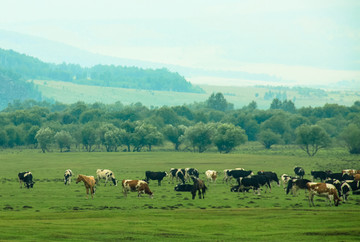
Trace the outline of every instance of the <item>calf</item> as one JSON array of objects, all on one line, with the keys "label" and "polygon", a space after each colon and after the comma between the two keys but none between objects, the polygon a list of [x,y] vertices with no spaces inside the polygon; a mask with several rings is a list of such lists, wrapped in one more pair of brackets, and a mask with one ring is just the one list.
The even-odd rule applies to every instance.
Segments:
[{"label": "calf", "polygon": [[277,174],[275,172],[267,171],[260,171],[259,170],[258,175],[264,175],[268,178],[269,182],[273,182],[272,181],[276,182],[279,187],[280,185],[279,180]]},{"label": "calf", "polygon": [[193,185],[191,184],[179,184],[175,186],[174,189],[175,191],[184,192],[191,192],[193,188]]},{"label": "calf", "polygon": [[311,182],[310,180],[306,179],[301,179],[296,178],[289,180],[286,192],[287,195],[290,191],[291,189],[293,196],[296,196],[299,189],[307,189],[307,183]]},{"label": "calf", "polygon": [[343,199],[345,203],[348,199],[349,194],[350,196],[350,191],[354,192],[353,193],[360,190],[359,183],[358,181],[354,181],[348,180],[349,181],[345,181],[341,186],[341,191],[343,198]]},{"label": "calf", "polygon": [[305,172],[303,168],[301,167],[295,167],[294,169],[294,173],[300,178],[302,179],[305,174]]},{"label": "calf", "polygon": [[338,193],[334,185],[325,183],[307,183],[306,185],[308,189],[309,193],[309,203],[310,207],[315,205],[314,204],[313,199],[315,195],[319,196],[323,196],[327,197],[329,202],[330,206],[332,206],[332,202],[334,202],[335,206],[338,206],[341,200],[338,195]]},{"label": "calf", "polygon": [[158,172],[146,171],[145,173],[146,177],[145,179],[147,183],[148,182],[150,181],[148,180],[157,180],[158,182],[158,186],[161,186],[161,182],[166,175],[167,177],[167,173],[165,172]]},{"label": "calf", "polygon": [[205,173],[206,177],[209,183],[210,182],[216,182],[217,176],[217,171],[213,170],[207,170]]},{"label": "calf", "polygon": [[200,179],[196,177],[192,176],[191,177],[191,178],[193,181],[194,182],[193,187],[191,191],[192,195],[192,199],[195,199],[196,193],[198,191],[199,199],[201,199],[201,194],[203,199],[204,199],[205,191],[206,193],[207,188],[204,182]]},{"label": "calf", "polygon": [[126,198],[129,191],[134,192],[138,192],[138,197],[140,197],[142,193],[148,194],[150,198],[153,198],[153,194],[149,188],[148,183],[142,180],[123,180],[122,183],[123,193]]},{"label": "calf", "polygon": [[113,172],[111,170],[105,169],[97,169],[96,174],[97,174],[96,183],[98,184],[100,180],[101,179],[105,179],[105,185],[103,186],[106,186],[106,183],[109,181],[107,180],[111,180],[116,187],[117,185],[117,181],[115,177]]},{"label": "calf", "polygon": [[18,179],[20,184],[20,188],[22,188],[22,183],[24,183],[24,187],[29,188],[27,189],[32,188],[34,187],[32,186],[36,183],[32,181],[33,177],[31,172],[27,171],[28,172],[24,172],[18,173]]},{"label": "calf", "polygon": [[64,174],[64,184],[67,185],[67,184],[70,185],[72,176],[73,174],[71,170],[69,169],[67,169]]},{"label": "calf", "polygon": [[320,180],[322,183],[327,177],[328,175],[329,174],[324,171],[311,171],[312,179],[313,181],[317,179],[321,179]]}]

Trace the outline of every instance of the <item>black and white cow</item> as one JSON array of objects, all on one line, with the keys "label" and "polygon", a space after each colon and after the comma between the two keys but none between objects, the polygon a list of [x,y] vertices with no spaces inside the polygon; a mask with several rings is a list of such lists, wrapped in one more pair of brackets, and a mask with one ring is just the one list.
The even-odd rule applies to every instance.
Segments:
[{"label": "black and white cow", "polygon": [[286,174],[282,174],[281,176],[281,180],[283,184],[283,188],[286,189],[287,186],[289,181],[292,179],[295,179],[295,177],[290,176]]},{"label": "black and white cow", "polygon": [[105,169],[97,169],[96,173],[97,177],[96,180],[96,184],[99,184],[100,179],[105,179],[105,187],[108,180],[111,180],[116,187],[117,185],[117,181],[115,177],[113,172],[111,170]]},{"label": "black and white cow", "polygon": [[328,175],[329,174],[324,171],[316,171],[312,170],[311,172],[312,178],[313,181],[317,179],[321,179],[320,180],[322,183],[327,177]]},{"label": "black and white cow", "polygon": [[302,179],[305,174],[305,172],[303,168],[301,167],[295,167],[294,169],[294,173],[300,178]]},{"label": "black and white cow", "polygon": [[193,188],[193,184],[179,184],[175,186],[174,189],[175,191],[184,192],[191,192]]},{"label": "black and white cow", "polygon": [[28,172],[22,172],[18,173],[18,179],[20,184],[20,188],[22,188],[22,183],[24,183],[24,187],[29,188],[27,189],[32,188],[34,187],[32,186],[36,183],[33,181],[33,177],[31,172],[27,171]]},{"label": "black and white cow", "polygon": [[264,175],[268,178],[269,182],[273,182],[272,181],[276,182],[279,187],[280,185],[279,180],[277,174],[275,172],[267,171],[260,171],[259,170],[258,175]]},{"label": "black and white cow", "polygon": [[353,194],[359,191],[360,189],[359,183],[358,181],[346,180],[341,186],[341,192],[343,197],[343,201],[345,202],[347,201],[351,190],[353,193]]},{"label": "black and white cow", "polygon": [[161,186],[161,182],[163,179],[163,178],[167,176],[167,173],[165,172],[158,172],[146,171],[145,173],[146,177],[145,179],[148,184],[149,182],[149,180],[157,180],[158,182],[158,186]]},{"label": "black and white cow", "polygon": [[265,186],[271,190],[271,187],[269,179],[264,175],[253,175],[255,176],[240,178],[238,178],[237,181],[240,189],[238,189],[243,191],[243,192],[250,189],[253,189],[254,193],[257,191],[257,194],[260,195],[260,188],[261,186]]},{"label": "black and white cow", "polygon": [[306,184],[310,182],[311,184],[311,181],[307,179],[298,179],[297,178],[289,180],[286,192],[287,195],[290,191],[291,190],[293,195],[296,196],[299,189],[305,189],[305,191],[307,190],[307,186]]},{"label": "black and white cow", "polygon": [[253,175],[253,172],[251,170],[247,171],[243,170],[228,170],[226,173],[228,177],[233,178],[237,180],[239,178],[250,177],[248,176]]},{"label": "black and white cow", "polygon": [[[169,181],[170,179],[172,184],[175,177],[176,181],[177,181],[181,180],[182,182],[181,177],[180,179],[177,175],[178,171],[181,171],[182,175],[179,172],[179,176],[184,178],[185,179],[185,169],[177,168],[171,168],[169,174]],[[184,181],[185,184],[185,180]]]},{"label": "black and white cow", "polygon": [[72,176],[73,174],[71,170],[69,169],[67,169],[64,174],[64,184],[67,185],[67,184],[70,185]]},{"label": "black and white cow", "polygon": [[175,176],[177,181],[179,182],[180,181],[183,183],[181,184],[185,184],[185,177],[184,172],[183,170],[185,169],[178,169]]},{"label": "black and white cow", "polygon": [[327,174],[327,178],[333,179],[341,181],[349,180],[353,180],[355,178],[352,175],[340,173],[334,173],[330,174]]},{"label": "black and white cow", "polygon": [[185,168],[185,180],[190,181],[190,177],[193,176],[197,178],[199,178],[199,173],[197,169],[195,168]]}]

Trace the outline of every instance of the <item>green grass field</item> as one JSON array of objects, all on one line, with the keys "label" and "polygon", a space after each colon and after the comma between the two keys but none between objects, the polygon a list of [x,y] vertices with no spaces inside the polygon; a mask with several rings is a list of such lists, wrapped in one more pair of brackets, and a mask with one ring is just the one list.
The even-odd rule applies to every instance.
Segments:
[{"label": "green grass field", "polygon": [[[307,198],[302,190],[297,197],[286,195],[283,189],[274,185],[271,193],[262,192],[260,196],[249,193],[230,193],[230,186],[222,183],[223,173],[215,184],[210,184],[204,200],[191,200],[191,193],[180,193],[173,190],[175,184],[169,183],[166,177],[160,188],[156,182],[152,181],[149,186],[154,193],[154,200],[144,195],[139,199],[135,193],[130,193],[126,199],[122,194],[121,187],[105,186],[102,181],[97,187],[95,198],[87,200],[84,185],[73,182],[70,186],[63,186],[63,172],[70,168],[76,174],[95,175],[96,169],[105,168],[113,170],[118,180],[145,178],[145,170],[167,171],[171,168],[197,167],[204,179],[204,172],[208,169],[223,170],[229,168],[241,167],[255,171],[262,170],[276,171],[279,177],[283,172],[293,175],[293,167],[301,164],[309,174],[311,169],[318,169],[329,166],[334,169],[353,168],[360,163],[360,157],[349,155],[343,150],[324,151],[317,156],[312,158],[279,150],[268,153],[255,154],[240,152],[232,154],[172,152],[108,153],[103,152],[91,153],[82,152],[60,153],[55,152],[43,154],[38,150],[10,150],[0,151],[0,235],[0,241],[13,240],[29,240],[33,241],[52,240],[68,240],[77,241],[102,240],[183,241],[218,241],[241,240],[274,241],[357,241],[360,235],[359,222],[360,206],[360,196],[350,196],[349,202],[338,207],[328,207],[325,198],[315,198],[315,208],[309,207]],[[16,174],[22,171],[31,171],[36,181],[33,189],[20,189]]]}]

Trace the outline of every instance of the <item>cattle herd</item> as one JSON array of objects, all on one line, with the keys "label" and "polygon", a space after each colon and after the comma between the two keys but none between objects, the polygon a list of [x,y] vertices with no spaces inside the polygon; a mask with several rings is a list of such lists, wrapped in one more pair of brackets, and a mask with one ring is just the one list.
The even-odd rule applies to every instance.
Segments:
[{"label": "cattle herd", "polygon": [[[294,177],[283,173],[280,177],[280,180],[275,172],[267,171],[258,171],[255,175],[252,170],[246,170],[242,168],[228,169],[224,170],[222,182],[227,184],[231,184],[232,180],[236,180],[236,185],[232,185],[230,191],[233,192],[248,192],[252,189],[254,193],[259,195],[263,186],[267,191],[271,192],[271,184],[276,183],[279,187],[281,182],[286,193],[287,194],[291,193],[295,197],[298,190],[302,189],[308,192],[309,205],[314,206],[313,199],[315,195],[327,197],[330,206],[334,203],[337,207],[340,201],[346,202],[351,192],[356,195],[360,193],[359,185],[360,181],[360,170],[350,169],[343,170],[341,173],[333,173],[330,171],[311,171],[312,180],[304,179],[305,171],[302,167],[294,167]],[[122,180],[122,188],[125,198],[129,192],[137,192],[139,197],[144,193],[153,199],[153,194],[149,187],[150,180],[156,180],[161,187],[161,181],[168,176],[169,182],[174,183],[174,179],[178,183],[174,188],[175,191],[182,192],[191,192],[193,200],[197,192],[200,199],[205,197],[205,193],[208,188],[205,183],[216,183],[218,176],[218,172],[214,170],[207,170],[205,173],[206,181],[199,178],[200,172],[195,168],[189,168],[181,169],[171,168],[169,172],[161,172],[145,171],[145,180]],[[93,176],[78,175],[76,183],[83,182],[86,189],[87,199],[90,192],[92,199],[96,190],[96,185],[100,183],[100,180],[105,180],[104,187],[109,182],[116,187],[118,183],[113,171],[106,169],[97,169],[96,174],[96,178]],[[18,176],[20,187],[33,188],[35,183],[31,172],[20,172]],[[64,174],[64,185],[70,185],[73,173],[69,168]],[[315,181],[320,180],[320,182]]]}]

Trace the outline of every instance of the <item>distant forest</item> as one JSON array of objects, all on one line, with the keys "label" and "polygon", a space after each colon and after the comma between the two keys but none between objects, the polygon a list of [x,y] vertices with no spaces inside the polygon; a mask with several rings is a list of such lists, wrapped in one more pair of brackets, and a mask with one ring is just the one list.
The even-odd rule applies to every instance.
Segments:
[{"label": "distant forest", "polygon": [[[205,92],[200,87],[194,86],[183,77],[177,73],[171,72],[165,68],[161,69],[143,69],[136,67],[128,67],[109,65],[97,65],[89,68],[74,64],[59,64],[59,65],[43,62],[36,58],[15,52],[11,50],[6,50],[0,49],[0,77],[1,93],[0,108],[15,99],[20,99],[22,100],[30,98],[40,101],[41,96],[34,86],[30,83],[24,83],[28,80],[36,79],[43,80],[50,80],[70,82],[78,84],[108,87],[115,87],[150,90],[199,93]],[[16,91],[20,92],[16,97]]]}]

